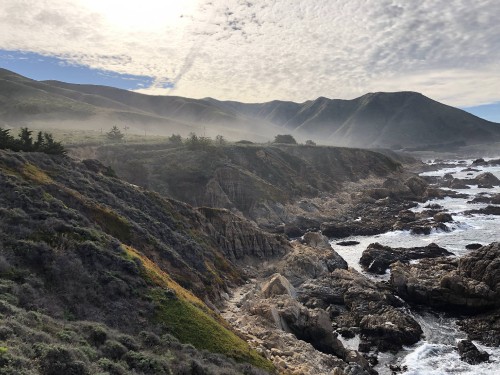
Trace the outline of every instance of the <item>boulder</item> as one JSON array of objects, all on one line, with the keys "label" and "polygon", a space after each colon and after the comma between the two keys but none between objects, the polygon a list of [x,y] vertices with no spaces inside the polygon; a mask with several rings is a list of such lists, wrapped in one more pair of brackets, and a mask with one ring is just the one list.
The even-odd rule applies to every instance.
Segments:
[{"label": "boulder", "polygon": [[481,351],[469,340],[463,340],[458,343],[457,347],[461,360],[470,364],[475,365],[489,360],[489,355],[486,351]]},{"label": "boulder", "polygon": [[499,186],[500,185],[500,181],[496,176],[489,172],[485,172],[475,177],[474,181],[479,185],[495,186]]},{"label": "boulder", "polygon": [[270,279],[270,280],[266,282],[262,285],[261,290],[264,296],[268,298],[280,295],[287,295],[293,298],[297,297],[295,289],[286,278],[279,274],[274,274]]},{"label": "boulder", "polygon": [[422,197],[426,191],[428,186],[428,184],[424,179],[415,176],[410,178],[405,181],[405,185],[411,190],[411,192],[417,196]]},{"label": "boulder", "polygon": [[452,222],[453,220],[452,215],[448,213],[444,212],[439,212],[434,215],[433,218],[435,222],[440,223]]},{"label": "boulder", "polygon": [[309,246],[317,248],[330,249],[331,247],[327,237],[323,235],[319,232],[309,232],[303,235],[303,242]]},{"label": "boulder", "polygon": [[341,241],[336,243],[336,245],[341,246],[352,246],[360,244],[360,243],[361,242],[352,240],[349,240],[345,241]]},{"label": "boulder", "polygon": [[466,249],[471,250],[476,250],[482,247],[484,245],[477,243],[473,243],[466,245]]}]

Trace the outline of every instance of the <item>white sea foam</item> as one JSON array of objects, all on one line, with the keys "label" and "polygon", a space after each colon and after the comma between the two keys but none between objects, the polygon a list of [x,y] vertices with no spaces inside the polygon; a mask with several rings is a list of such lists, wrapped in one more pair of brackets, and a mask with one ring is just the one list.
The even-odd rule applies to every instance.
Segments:
[{"label": "white sea foam", "polygon": [[[437,203],[453,215],[454,222],[448,224],[451,232],[432,231],[430,235],[413,235],[408,231],[395,231],[373,236],[355,236],[344,239],[358,241],[358,245],[344,247],[335,245],[336,241],[332,241],[333,248],[350,264],[348,265],[374,279],[388,279],[390,275],[375,276],[364,272],[359,264],[359,260],[363,252],[370,243],[377,242],[387,246],[396,247],[410,247],[425,246],[432,242],[436,243],[459,256],[464,255],[470,251],[464,247],[471,243],[487,244],[500,240],[500,216],[476,214],[470,215],[463,213],[468,210],[484,208],[487,204],[470,204],[466,202],[479,194],[487,193],[489,195],[500,193],[500,188],[484,189],[471,185],[470,189],[459,190],[458,192],[468,194],[468,198],[447,198],[429,201],[418,205],[413,211],[418,212],[425,210],[424,206],[430,203]],[[425,339],[412,347],[406,348],[396,356],[384,354],[379,357],[379,364],[376,368],[380,375],[391,374],[389,363],[399,363],[407,368],[405,375],[439,375],[452,374],[475,375],[500,375],[500,348],[493,348],[476,345],[490,354],[490,362],[477,365],[470,365],[460,360],[456,347],[456,341],[465,338],[465,334],[456,327],[454,320],[442,315],[421,315],[415,314],[415,318],[424,329]],[[443,176],[447,173],[452,173],[455,178],[472,178],[483,172],[491,172],[500,179],[500,166],[479,166],[475,168],[481,172],[473,172],[472,177],[462,170],[472,163],[468,160],[466,164],[459,164],[455,161],[456,167],[448,168],[439,171],[427,172],[422,175],[431,176]]]}]

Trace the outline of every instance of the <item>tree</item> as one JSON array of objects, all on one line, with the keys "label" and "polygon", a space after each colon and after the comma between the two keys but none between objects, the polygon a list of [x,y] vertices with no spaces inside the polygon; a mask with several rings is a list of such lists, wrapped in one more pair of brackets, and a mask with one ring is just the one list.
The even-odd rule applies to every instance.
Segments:
[{"label": "tree", "polygon": [[186,146],[190,149],[192,150],[196,150],[201,149],[205,150],[211,146],[212,146],[212,141],[210,138],[206,137],[199,137],[194,133],[190,133],[185,141]]},{"label": "tree", "polygon": [[305,145],[310,146],[316,146],[316,143],[314,141],[310,140],[306,140]]},{"label": "tree", "polygon": [[33,143],[32,134],[33,132],[26,127],[20,129],[19,136],[19,146],[20,150],[28,152],[33,151],[34,151],[33,147]]},{"label": "tree", "polygon": [[[43,140],[42,140],[40,148],[35,151],[40,151],[49,154],[66,154],[66,151],[64,147],[61,142],[54,141],[52,134],[44,132],[43,135]],[[37,141],[38,143],[38,138]]]},{"label": "tree", "polygon": [[34,143],[31,135],[33,132],[27,128],[21,128],[17,139],[11,136],[9,129],[0,129],[0,149],[10,149],[13,151],[38,152],[43,152],[49,154],[55,154],[57,155],[66,154],[66,151],[62,143],[54,140],[52,134],[44,132],[38,132],[36,141]]},{"label": "tree", "polygon": [[215,138],[215,144],[219,146],[222,146],[227,144],[227,142],[223,136],[221,135],[217,135]]},{"label": "tree", "polygon": [[10,133],[10,129],[6,129],[0,128],[0,149],[7,149],[11,148],[14,142],[14,138],[13,137]]},{"label": "tree", "polygon": [[177,145],[181,145],[182,143],[182,137],[178,134],[172,134],[169,138],[169,142],[172,144]]},{"label": "tree", "polygon": [[290,144],[297,144],[297,143],[293,136],[289,134],[286,134],[282,135],[276,135],[273,143]]},{"label": "tree", "polygon": [[118,141],[123,139],[124,135],[115,124],[108,133],[106,133],[108,139]]}]

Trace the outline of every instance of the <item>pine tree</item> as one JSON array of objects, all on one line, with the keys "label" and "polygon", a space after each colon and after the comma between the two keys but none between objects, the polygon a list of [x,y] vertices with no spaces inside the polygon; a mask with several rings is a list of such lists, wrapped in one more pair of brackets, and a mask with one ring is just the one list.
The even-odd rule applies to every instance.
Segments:
[{"label": "pine tree", "polygon": [[123,139],[124,135],[119,129],[116,125],[111,128],[111,130],[106,134],[108,138],[108,139],[115,140],[117,141]]}]

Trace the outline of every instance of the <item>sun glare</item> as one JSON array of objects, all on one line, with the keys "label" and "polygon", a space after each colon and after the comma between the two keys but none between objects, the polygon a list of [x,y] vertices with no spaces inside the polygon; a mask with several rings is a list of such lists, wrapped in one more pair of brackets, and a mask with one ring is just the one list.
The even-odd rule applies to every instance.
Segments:
[{"label": "sun glare", "polygon": [[122,28],[135,28],[145,31],[167,27],[174,27],[178,25],[182,22],[184,16],[190,14],[194,9],[198,1],[196,0],[148,0],[134,1],[112,0],[81,0],[82,5],[95,12],[103,16],[109,23]]}]

